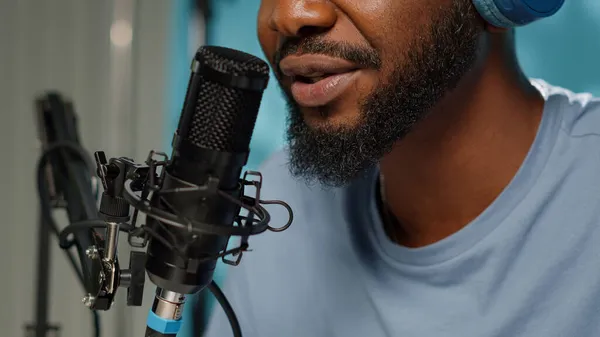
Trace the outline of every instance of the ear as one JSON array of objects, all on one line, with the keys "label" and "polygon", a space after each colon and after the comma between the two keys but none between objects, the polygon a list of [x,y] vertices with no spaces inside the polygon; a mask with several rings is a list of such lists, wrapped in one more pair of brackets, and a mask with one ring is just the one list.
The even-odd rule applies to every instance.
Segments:
[{"label": "ear", "polygon": [[497,34],[504,33],[510,30],[510,28],[507,28],[497,27],[486,22],[485,25],[485,30],[493,34]]}]

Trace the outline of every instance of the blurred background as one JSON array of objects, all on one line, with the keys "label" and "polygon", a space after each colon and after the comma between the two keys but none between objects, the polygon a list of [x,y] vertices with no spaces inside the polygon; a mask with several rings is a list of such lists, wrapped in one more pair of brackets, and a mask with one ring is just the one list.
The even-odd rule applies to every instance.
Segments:
[{"label": "blurred background", "polygon": [[[35,164],[41,152],[36,137],[33,103],[35,97],[49,90],[57,91],[73,100],[79,120],[79,130],[83,144],[89,152],[104,150],[108,156],[130,156],[142,162],[150,149],[169,150],[171,138],[178,119],[188,80],[190,60],[196,48],[203,44],[221,45],[238,49],[263,57],[255,35],[255,20],[260,0],[0,0],[0,135],[3,160],[0,166],[0,185],[3,191],[0,206],[3,224],[0,239],[0,286],[5,304],[0,307],[0,326],[3,336],[25,336],[23,326],[34,319],[38,201],[34,183]],[[585,91],[600,94],[600,0],[572,0],[554,17],[518,30],[518,54],[527,74],[576,91]],[[62,337],[91,336],[92,317],[80,301],[84,293],[53,238],[51,256],[51,322],[60,324]],[[250,169],[254,169],[274,151],[283,145],[286,110],[273,79],[264,97],[251,148]],[[103,337],[143,336],[147,312],[152,301],[154,287],[147,281],[143,308],[126,308],[122,290],[114,308],[101,314]],[[188,319],[179,337],[196,336],[213,307],[211,297],[201,294],[190,299],[185,315]],[[226,276],[227,268],[220,265],[217,272],[218,282]],[[127,262],[127,253],[119,256]]]}]

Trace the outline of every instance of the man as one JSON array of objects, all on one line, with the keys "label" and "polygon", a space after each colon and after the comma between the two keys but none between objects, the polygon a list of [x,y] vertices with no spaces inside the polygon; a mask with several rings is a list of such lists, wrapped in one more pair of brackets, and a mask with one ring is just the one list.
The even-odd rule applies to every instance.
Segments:
[{"label": "man", "polygon": [[[262,198],[286,200],[294,210],[294,224],[284,233],[269,233],[251,238],[251,249],[238,267],[228,268],[224,291],[234,308],[246,337],[415,336],[507,337],[526,336],[600,337],[600,100],[525,77],[516,61],[513,30],[497,28],[482,19],[471,0],[263,0],[258,17],[258,33],[261,45],[289,102],[289,148],[273,156],[261,169],[265,180]],[[231,336],[231,329],[220,307],[215,308],[206,337]],[[287,219],[285,210],[271,208],[273,226],[282,225]]]}]

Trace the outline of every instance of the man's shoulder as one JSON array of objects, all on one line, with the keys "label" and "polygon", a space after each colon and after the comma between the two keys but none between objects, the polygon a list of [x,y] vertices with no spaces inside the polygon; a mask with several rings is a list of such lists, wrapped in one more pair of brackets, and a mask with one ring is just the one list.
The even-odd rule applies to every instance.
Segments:
[{"label": "man's shoulder", "polygon": [[589,135],[600,135],[600,97],[595,96],[589,92],[577,92],[563,87],[550,84],[544,80],[535,79],[531,82],[542,94],[546,101],[546,108],[549,108],[560,114],[562,121],[562,129],[570,135],[577,137]]}]

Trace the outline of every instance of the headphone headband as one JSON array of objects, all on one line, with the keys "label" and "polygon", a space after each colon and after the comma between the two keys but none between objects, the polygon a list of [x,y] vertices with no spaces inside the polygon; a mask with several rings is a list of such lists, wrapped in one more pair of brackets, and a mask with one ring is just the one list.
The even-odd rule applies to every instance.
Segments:
[{"label": "headphone headband", "polygon": [[482,17],[491,24],[497,27],[507,28],[511,28],[525,25],[540,19],[554,15],[564,4],[564,0],[472,0],[475,6]]}]

